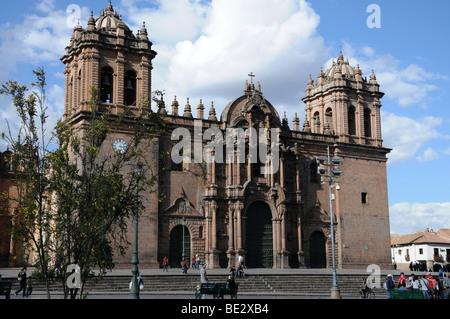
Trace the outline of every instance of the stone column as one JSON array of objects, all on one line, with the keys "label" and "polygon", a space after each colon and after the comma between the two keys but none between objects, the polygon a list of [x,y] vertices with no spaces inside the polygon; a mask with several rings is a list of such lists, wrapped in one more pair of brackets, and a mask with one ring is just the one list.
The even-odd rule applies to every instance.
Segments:
[{"label": "stone column", "polygon": [[210,263],[209,268],[219,268],[219,252],[217,248],[217,202],[213,200],[210,203],[211,222],[212,226],[210,230],[211,232],[211,242],[210,259]]},{"label": "stone column", "polygon": [[212,226],[211,221],[212,223],[210,204],[209,202],[205,201],[204,209],[205,219],[205,233],[204,231],[205,237],[205,261],[209,264],[211,264],[210,256],[211,248],[211,236],[212,236],[211,232]]},{"label": "stone column", "polygon": [[141,73],[141,83],[139,87],[139,91],[137,91],[137,101],[140,102],[139,99],[141,98],[151,100],[151,71],[152,67],[151,62],[148,57],[144,56],[142,56],[140,67],[141,69],[140,75]]},{"label": "stone column", "polygon": [[228,267],[231,267],[234,259],[234,253],[235,255],[234,248],[234,209],[233,205],[234,206],[232,202],[228,202],[228,248],[227,252],[228,260]]},{"label": "stone column", "polygon": [[279,257],[278,259],[279,253],[279,248],[278,250],[279,244],[279,238],[278,225],[279,225],[277,217],[272,219],[273,237],[273,268],[278,268],[279,266]]},{"label": "stone column", "polygon": [[281,240],[281,268],[289,268],[289,261],[288,257],[289,253],[286,248],[286,225],[287,213],[286,208],[284,204],[280,205],[280,212]]},{"label": "stone column", "polygon": [[122,105],[124,104],[124,94],[125,90],[124,83],[125,66],[124,66],[126,61],[122,52],[118,51],[116,61],[116,86],[114,92],[115,93],[113,97],[114,101],[115,104]]},{"label": "stone column", "polygon": [[241,202],[239,200],[236,204],[237,225],[237,242],[236,253],[236,257],[237,259],[238,255],[242,255],[243,256],[245,252],[243,248],[243,219],[242,212],[243,214],[244,204]]},{"label": "stone column", "polygon": [[[100,56],[99,52],[97,48],[92,48],[91,50],[91,54],[88,55],[88,63],[87,74],[93,75],[91,76],[87,76],[87,87],[95,87],[98,91],[99,96],[100,94],[101,87],[100,70]],[[83,105],[83,110],[88,110],[88,107],[89,103],[85,103],[87,104]],[[89,89],[88,96],[88,102],[91,98],[90,93],[91,93]]]},{"label": "stone column", "polygon": [[298,253],[299,268],[306,268],[305,262],[305,258],[303,249],[302,234],[302,223],[300,215],[298,215],[297,218],[298,224],[297,228],[298,242],[298,250],[297,255]]}]

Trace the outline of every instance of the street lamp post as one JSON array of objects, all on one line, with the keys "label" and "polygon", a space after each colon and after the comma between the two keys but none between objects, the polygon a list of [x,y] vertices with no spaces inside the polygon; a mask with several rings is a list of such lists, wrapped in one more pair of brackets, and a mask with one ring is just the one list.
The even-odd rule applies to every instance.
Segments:
[{"label": "street lamp post", "polygon": [[[321,179],[328,182],[329,199],[331,226],[332,255],[333,273],[333,282],[331,290],[331,299],[340,299],[340,289],[337,280],[336,266],[335,255],[335,246],[334,227],[333,204],[332,188],[334,187],[333,183],[338,181],[336,177],[342,173],[341,169],[334,166],[339,164],[343,161],[338,157],[334,157],[330,161],[330,148],[331,147],[327,146],[327,164],[324,164],[323,158],[318,158],[319,163],[323,165],[327,166],[327,175],[324,175],[326,170],[322,167],[318,167],[318,173],[325,176]],[[339,190],[338,186],[335,188]]]},{"label": "street lamp post", "polygon": [[186,223],[185,218],[184,216],[182,219],[182,262],[184,262],[186,257],[185,254],[185,227]]},{"label": "street lamp post", "polygon": [[[138,236],[139,214],[139,207],[136,202],[135,214],[134,229],[134,244],[132,260],[132,280],[130,292],[130,299],[140,299],[139,293],[139,289],[137,277],[139,271],[138,268],[139,261],[138,256]],[[136,197],[138,196],[139,192],[139,180],[142,168],[139,164],[134,170],[134,176],[137,176]]]}]

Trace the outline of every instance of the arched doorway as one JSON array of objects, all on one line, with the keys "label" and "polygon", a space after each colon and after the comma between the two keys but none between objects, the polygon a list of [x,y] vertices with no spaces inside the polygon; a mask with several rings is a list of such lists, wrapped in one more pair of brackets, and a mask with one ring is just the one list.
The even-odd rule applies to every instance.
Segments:
[{"label": "arched doorway", "polygon": [[[187,227],[182,225],[176,225],[172,230],[170,234],[169,255],[169,263],[171,268],[181,268],[181,262],[183,258],[188,261],[189,261],[191,253],[190,250],[191,245],[190,242],[190,233]],[[184,234],[184,240],[182,239]]]},{"label": "arched doorway", "polygon": [[316,231],[311,234],[310,241],[310,268],[326,268],[326,242],[325,237],[322,232]]},{"label": "arched doorway", "polygon": [[272,217],[271,211],[267,204],[263,202],[255,202],[248,207],[246,215],[247,218],[246,223],[246,258],[245,262],[247,267],[252,268],[273,268],[273,240]]}]

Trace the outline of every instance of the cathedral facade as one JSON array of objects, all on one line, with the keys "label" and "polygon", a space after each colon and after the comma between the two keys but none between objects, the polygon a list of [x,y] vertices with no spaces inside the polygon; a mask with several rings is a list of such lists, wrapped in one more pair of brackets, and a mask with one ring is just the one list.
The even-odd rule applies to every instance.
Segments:
[{"label": "cathedral facade", "polygon": [[[274,106],[264,97],[260,83],[255,83],[252,73],[235,100],[225,106],[221,115],[216,114],[214,103],[205,107],[202,102],[191,107],[189,98],[183,107],[175,96],[170,106],[161,101],[157,110],[167,122],[171,131],[181,127],[191,134],[193,142],[204,150],[210,140],[203,139],[210,128],[225,135],[230,128],[244,132],[242,148],[234,147],[234,140],[224,139],[220,147],[234,149],[221,159],[215,150],[205,165],[207,181],[200,181],[191,174],[200,165],[194,161],[177,162],[170,158],[161,159],[158,154],[170,153],[179,141],[172,138],[170,134],[156,137],[147,153],[153,168],[166,172],[159,177],[157,194],[143,194],[148,203],[139,223],[139,267],[159,267],[165,256],[172,267],[179,267],[181,259],[191,260],[195,254],[211,268],[226,268],[236,264],[238,256],[243,256],[248,268],[326,268],[332,265],[332,237],[335,242],[335,260],[339,268],[361,268],[374,263],[386,268],[391,265],[389,217],[386,168],[388,149],[383,147],[380,118],[380,100],[383,96],[373,72],[367,80],[358,67],[351,66],[341,53],[325,73],[321,70],[316,81],[311,78],[307,84],[305,98],[298,105],[307,111],[302,126],[296,114],[291,125],[285,115],[281,117]],[[98,18],[91,17],[86,28],[77,25],[62,61],[65,65],[65,115],[75,125],[81,126],[89,117],[90,86],[99,89],[100,111],[118,114],[128,106],[138,109],[140,99],[151,99],[153,59],[158,55],[152,48],[145,24],[135,36],[109,2]],[[248,132],[262,130],[278,133],[276,140],[272,134],[257,135],[258,145],[266,145],[270,158],[277,161],[276,169],[267,170],[268,163],[250,159],[253,140]],[[127,141],[131,133],[124,128],[108,139],[103,152],[114,152],[112,145],[118,138]],[[321,175],[320,169],[323,164],[334,164],[331,158],[336,159],[336,179],[329,183],[331,176]],[[117,265],[130,266],[131,248],[127,256],[116,258]],[[132,224],[130,220],[130,243],[133,237]],[[158,200],[158,194],[163,195],[163,200]]]}]

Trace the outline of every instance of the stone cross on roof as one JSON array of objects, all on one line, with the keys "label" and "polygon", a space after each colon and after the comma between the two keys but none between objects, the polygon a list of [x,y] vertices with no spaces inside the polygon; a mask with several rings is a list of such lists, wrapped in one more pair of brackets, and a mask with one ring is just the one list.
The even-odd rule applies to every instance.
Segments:
[{"label": "stone cross on roof", "polygon": [[253,77],[255,77],[255,75],[253,73],[252,71],[250,74],[247,75],[251,77],[251,84],[253,84]]}]

